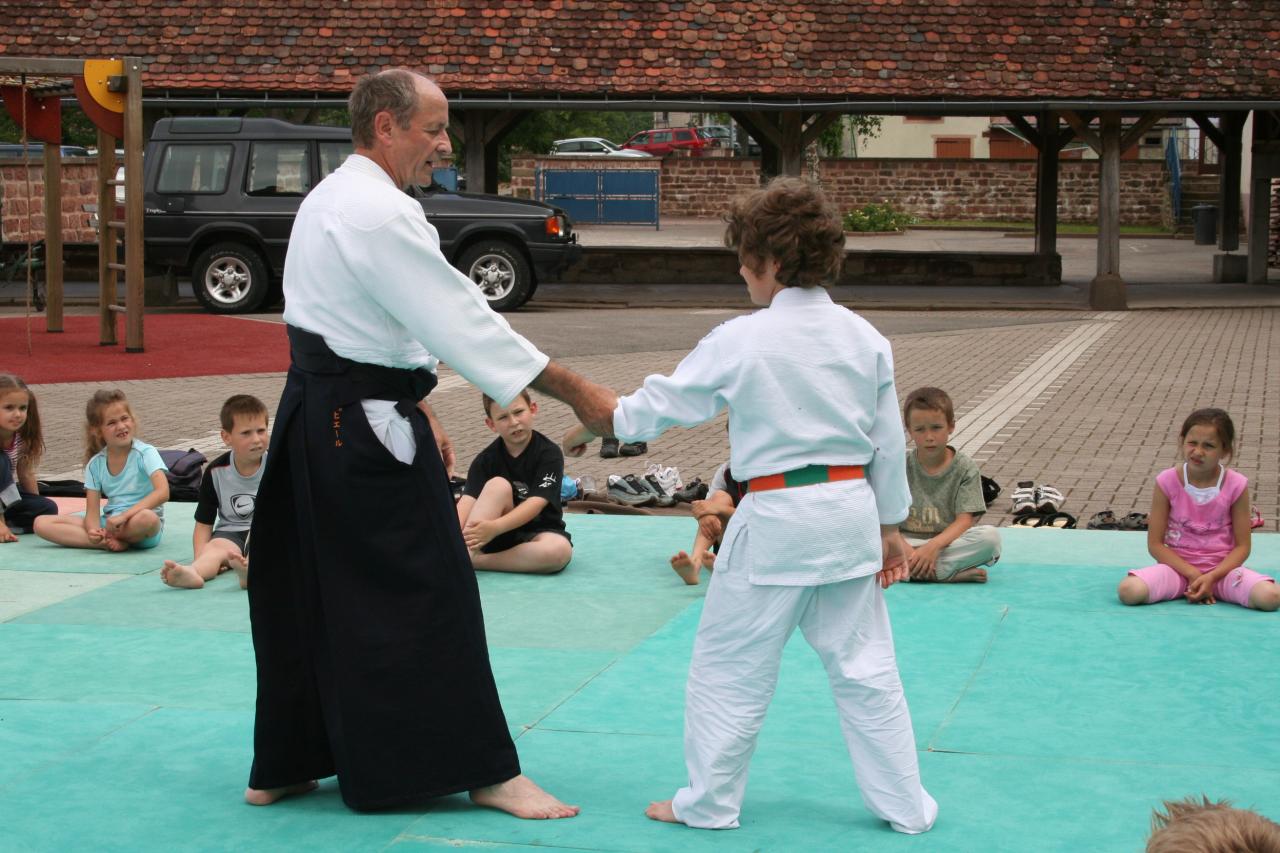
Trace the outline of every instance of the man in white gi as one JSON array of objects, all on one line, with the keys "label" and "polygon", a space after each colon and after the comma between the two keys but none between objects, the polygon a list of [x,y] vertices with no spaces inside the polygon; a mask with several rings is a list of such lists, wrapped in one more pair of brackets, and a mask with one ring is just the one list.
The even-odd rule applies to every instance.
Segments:
[{"label": "man in white gi", "polygon": [[[725,530],[695,640],[686,693],[685,758],[690,780],[668,801],[651,803],[649,817],[705,828],[737,828],[751,755],[774,690],[783,649],[797,624],[827,670],[858,785],[867,807],[901,833],[920,833],[932,827],[938,806],[921,785],[912,727],[900,680],[882,588],[907,577],[898,523],[906,517],[911,501],[905,474],[905,444],[888,342],[864,319],[833,302],[826,288],[836,279],[845,250],[841,221],[819,190],[796,179],[781,179],[736,201],[728,216],[727,244],[738,250],[750,297],[766,310],[725,322],[705,337],[670,376],[650,375],[638,391],[619,400],[612,429],[622,441],[651,440],[671,426],[703,423],[729,408],[730,470],[749,488]],[[580,455],[593,431],[579,428],[565,437],[566,453]]]},{"label": "man in white gi", "polygon": [[423,400],[435,383],[439,358],[505,406],[528,385],[570,403],[584,420],[606,430],[617,395],[557,366],[492,311],[472,282],[448,264],[420,205],[402,190],[428,181],[432,164],[450,154],[447,101],[435,83],[399,68],[361,80],[350,98],[355,153],[303,201],[291,237],[283,281],[293,362],[277,416],[253,524],[254,570],[248,588],[258,676],[255,756],[246,800],[261,805],[314,788],[318,778],[337,774],[344,802],[359,810],[391,807],[467,790],[475,802],[526,818],[562,818],[578,814],[522,775],[490,669],[476,579],[458,527],[445,469],[453,463],[447,438]]}]

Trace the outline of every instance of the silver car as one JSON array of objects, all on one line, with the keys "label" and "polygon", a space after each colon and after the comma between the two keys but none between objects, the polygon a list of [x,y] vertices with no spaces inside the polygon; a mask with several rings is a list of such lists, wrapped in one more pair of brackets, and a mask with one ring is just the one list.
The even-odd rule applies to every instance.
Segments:
[{"label": "silver car", "polygon": [[645,152],[620,148],[609,140],[598,137],[582,137],[554,141],[551,147],[550,154],[564,156],[647,158],[653,156]]}]

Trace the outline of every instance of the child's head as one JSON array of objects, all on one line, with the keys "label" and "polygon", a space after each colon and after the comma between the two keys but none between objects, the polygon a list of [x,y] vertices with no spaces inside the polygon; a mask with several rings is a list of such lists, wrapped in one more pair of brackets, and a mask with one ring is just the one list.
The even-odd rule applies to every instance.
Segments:
[{"label": "child's head", "polygon": [[1280,826],[1255,812],[1233,808],[1228,801],[1212,802],[1205,796],[1199,801],[1193,797],[1180,801],[1164,802],[1165,813],[1155,812],[1152,819],[1152,833],[1146,845],[1146,853],[1237,853],[1242,850],[1251,853],[1280,853]]},{"label": "child's head", "polygon": [[523,389],[509,406],[503,407],[487,395],[482,395],[486,425],[501,437],[509,450],[526,447],[531,437],[533,418],[538,409],[537,404],[532,399],[527,389]]},{"label": "child's head", "polygon": [[835,209],[816,185],[794,178],[778,177],[764,187],[736,198],[724,216],[726,222],[725,245],[737,251],[752,298],[758,304],[769,304],[758,299],[757,288],[772,298],[772,287],[827,287],[834,284],[840,272],[845,253],[845,241],[842,222]]},{"label": "child's head", "polygon": [[907,395],[903,407],[904,421],[909,434],[918,446],[931,446],[936,441],[943,445],[955,429],[954,407],[951,399],[947,393],[939,388],[926,386],[913,390]]},{"label": "child's head", "polygon": [[1189,462],[1202,461],[1206,467],[1216,468],[1218,462],[1231,457],[1234,452],[1235,432],[1232,420],[1226,411],[1218,408],[1203,408],[1195,411],[1184,421],[1180,433],[1180,446],[1183,457]]},{"label": "child's head", "polygon": [[22,379],[14,375],[0,373],[0,441],[7,445],[12,441],[15,434],[21,437],[23,445],[20,457],[33,467],[45,450],[36,399]]},{"label": "child's head", "polygon": [[117,389],[99,389],[91,398],[86,407],[85,443],[86,449],[86,462],[107,446],[129,446],[136,434],[138,426],[124,393]]},{"label": "child's head", "polygon": [[225,401],[220,411],[221,436],[224,443],[231,448],[234,457],[243,462],[255,462],[261,458],[267,447],[269,417],[267,408],[257,397],[242,394],[232,396]]}]

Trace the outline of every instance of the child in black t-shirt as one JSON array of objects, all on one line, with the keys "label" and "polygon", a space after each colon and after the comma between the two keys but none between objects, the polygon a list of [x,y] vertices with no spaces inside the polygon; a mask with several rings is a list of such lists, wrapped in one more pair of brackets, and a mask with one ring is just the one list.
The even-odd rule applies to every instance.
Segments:
[{"label": "child in black t-shirt", "polygon": [[475,570],[550,574],[561,571],[572,558],[571,540],[564,523],[559,499],[564,466],[564,456],[559,446],[531,428],[538,408],[526,389],[505,409],[488,396],[483,396],[487,427],[499,436],[475,458],[471,465],[463,493],[457,504],[459,521]]}]

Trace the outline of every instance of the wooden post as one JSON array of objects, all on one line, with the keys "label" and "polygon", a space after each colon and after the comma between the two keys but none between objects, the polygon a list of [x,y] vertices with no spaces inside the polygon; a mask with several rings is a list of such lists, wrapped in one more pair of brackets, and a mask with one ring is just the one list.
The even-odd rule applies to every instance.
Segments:
[{"label": "wooden post", "polygon": [[111,265],[117,258],[117,234],[110,224],[115,215],[115,199],[113,189],[108,183],[114,176],[116,170],[115,151],[115,138],[99,128],[97,132],[98,160],[98,174],[97,187],[99,311],[100,323],[100,346],[116,345],[118,341],[114,307],[117,293],[117,272]]},{"label": "wooden post", "polygon": [[[125,209],[126,323],[126,352],[144,352],[144,331],[145,292],[143,236],[144,220],[143,177],[142,64],[140,58],[128,57],[124,60],[126,83],[126,98],[124,120],[125,175],[126,179]],[[114,210],[114,196],[111,203]]]},{"label": "wooden post", "polygon": [[1097,243],[1097,274],[1090,287],[1090,306],[1096,310],[1126,310],[1127,304],[1124,283],[1119,274],[1119,179],[1121,144],[1121,116],[1117,113],[1104,113],[1100,118],[1100,140],[1101,144],[1099,182],[1098,234]]},{"label": "wooden post", "polygon": [[1038,137],[1035,206],[1035,253],[1043,255],[1056,255],[1058,190],[1059,174],[1058,115],[1047,110],[1039,115],[1037,125]]},{"label": "wooden post", "polygon": [[483,111],[469,109],[463,115],[465,160],[465,168],[467,185],[471,192],[484,192],[488,177],[484,128],[485,118]]},{"label": "wooden post", "polygon": [[1221,166],[1218,201],[1219,217],[1219,249],[1224,252],[1236,251],[1240,246],[1239,233],[1241,198],[1242,146],[1243,129],[1248,113],[1228,113],[1222,117],[1221,127],[1223,143],[1220,153]]},{"label": "wooden post", "polygon": [[781,142],[779,157],[779,174],[798,177],[802,174],[804,162],[804,146],[802,140],[802,128],[803,117],[800,113],[788,111],[781,114],[780,118]]},{"label": "wooden post", "polygon": [[45,142],[43,158],[44,178],[45,246],[45,292],[47,301],[46,328],[47,332],[63,332],[63,272],[62,193],[62,168],[60,144]]},{"label": "wooden post", "polygon": [[1256,171],[1251,181],[1250,212],[1248,224],[1248,245],[1247,282],[1251,284],[1266,284],[1268,280],[1268,263],[1267,254],[1270,229],[1271,179],[1268,173],[1259,177]]}]

